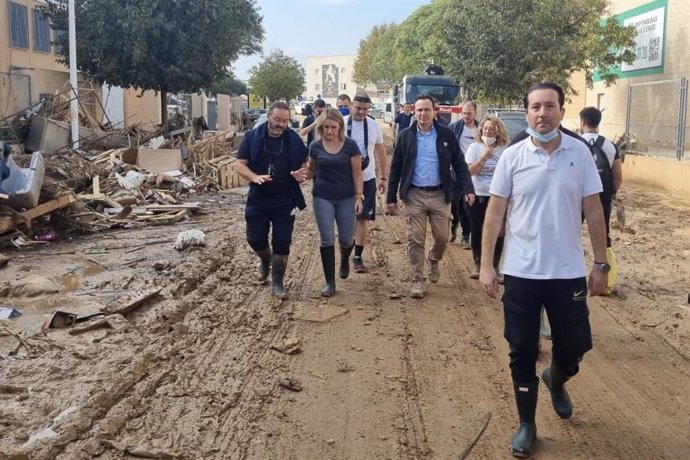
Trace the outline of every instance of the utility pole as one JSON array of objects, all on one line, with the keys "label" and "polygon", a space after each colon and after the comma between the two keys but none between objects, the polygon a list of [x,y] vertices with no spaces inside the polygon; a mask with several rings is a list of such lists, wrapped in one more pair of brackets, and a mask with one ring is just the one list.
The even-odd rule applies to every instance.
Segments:
[{"label": "utility pole", "polygon": [[69,76],[72,89],[70,108],[71,108],[71,127],[72,149],[79,149],[79,130],[78,107],[78,93],[77,70],[76,37],[75,10],[75,0],[68,0],[68,23],[69,45]]}]

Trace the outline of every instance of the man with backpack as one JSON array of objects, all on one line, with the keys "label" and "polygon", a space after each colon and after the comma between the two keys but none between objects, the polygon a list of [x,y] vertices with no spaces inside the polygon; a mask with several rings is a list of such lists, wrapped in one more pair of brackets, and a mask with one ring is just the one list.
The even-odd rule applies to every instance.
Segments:
[{"label": "man with backpack", "polygon": [[622,162],[617,146],[598,133],[598,129],[602,118],[602,112],[594,107],[585,107],[579,112],[582,134],[582,138],[587,141],[597,166],[602,183],[603,191],[600,195],[604,215],[606,230],[607,256],[608,262],[611,267],[609,272],[608,287],[609,292],[615,283],[617,271],[617,265],[614,252],[611,243],[609,226],[613,197],[619,189],[622,182]]}]

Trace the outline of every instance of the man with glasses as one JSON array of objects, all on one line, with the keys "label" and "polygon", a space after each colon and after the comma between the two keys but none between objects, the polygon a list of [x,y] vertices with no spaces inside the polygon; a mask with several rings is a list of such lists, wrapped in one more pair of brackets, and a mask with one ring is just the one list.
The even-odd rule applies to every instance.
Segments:
[{"label": "man with glasses", "polygon": [[362,211],[357,217],[355,232],[355,248],[353,262],[355,273],[366,273],[367,269],[363,261],[363,251],[368,239],[369,221],[375,220],[376,200],[376,169],[380,174],[379,193],[384,194],[387,188],[387,180],[388,166],[381,128],[373,118],[368,117],[368,112],[371,106],[371,99],[366,93],[360,92],[354,96],[351,107],[351,114],[345,118],[346,135],[357,142],[363,157],[363,170],[362,170],[364,198]]},{"label": "man with glasses", "polygon": [[[307,148],[299,135],[293,130],[288,128],[290,124],[290,106],[284,102],[280,101],[271,104],[266,122],[246,133],[238,151],[234,170],[251,184],[245,208],[246,233],[248,243],[260,258],[257,277],[260,282],[266,282],[270,269],[272,276],[272,290],[275,297],[282,299],[288,298],[283,283],[293,233],[295,217],[295,208],[302,210],[307,206],[295,173],[306,165]],[[271,252],[268,238],[272,226]]]},{"label": "man with glasses", "polygon": [[307,135],[307,147],[311,144],[315,137],[315,133],[314,133],[316,125],[316,120],[326,108],[326,102],[322,99],[316,99],[313,104],[313,109],[314,111],[311,115],[307,116],[303,122],[302,128],[300,132],[301,137]]}]

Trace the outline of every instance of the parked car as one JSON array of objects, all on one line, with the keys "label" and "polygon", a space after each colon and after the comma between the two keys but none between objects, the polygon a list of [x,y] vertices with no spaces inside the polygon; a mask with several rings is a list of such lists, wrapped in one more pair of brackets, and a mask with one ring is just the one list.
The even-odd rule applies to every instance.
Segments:
[{"label": "parked car", "polygon": [[369,111],[369,115],[375,118],[382,118],[383,116],[384,110],[382,106],[374,104],[375,105],[372,105]]},{"label": "parked car", "polygon": [[263,114],[264,114],[268,111],[265,109],[250,109],[245,111],[245,116],[247,119],[249,127],[250,126],[252,126],[256,121],[262,113]]},{"label": "parked car", "polygon": [[527,129],[528,125],[525,114],[525,112],[517,110],[494,109],[490,109],[487,115],[492,115],[497,117],[503,122],[507,129],[511,139],[517,134]]}]

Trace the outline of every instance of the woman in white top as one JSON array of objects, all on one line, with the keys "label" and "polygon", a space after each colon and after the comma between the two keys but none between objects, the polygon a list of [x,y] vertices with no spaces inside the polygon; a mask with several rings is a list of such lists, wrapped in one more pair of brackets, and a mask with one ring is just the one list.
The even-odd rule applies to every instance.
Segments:
[{"label": "woman in white top", "polygon": [[[476,196],[475,202],[471,206],[466,203],[464,205],[470,218],[472,239],[471,244],[473,255],[474,269],[469,276],[473,279],[478,279],[481,255],[482,235],[484,220],[490,196],[489,190],[495,169],[501,154],[508,144],[510,139],[507,129],[499,118],[492,116],[487,116],[480,123],[477,131],[480,135],[475,143],[470,145],[465,156],[471,174]],[[498,265],[502,253],[504,238],[500,235],[497,241],[494,256],[494,266],[499,274]]]}]

